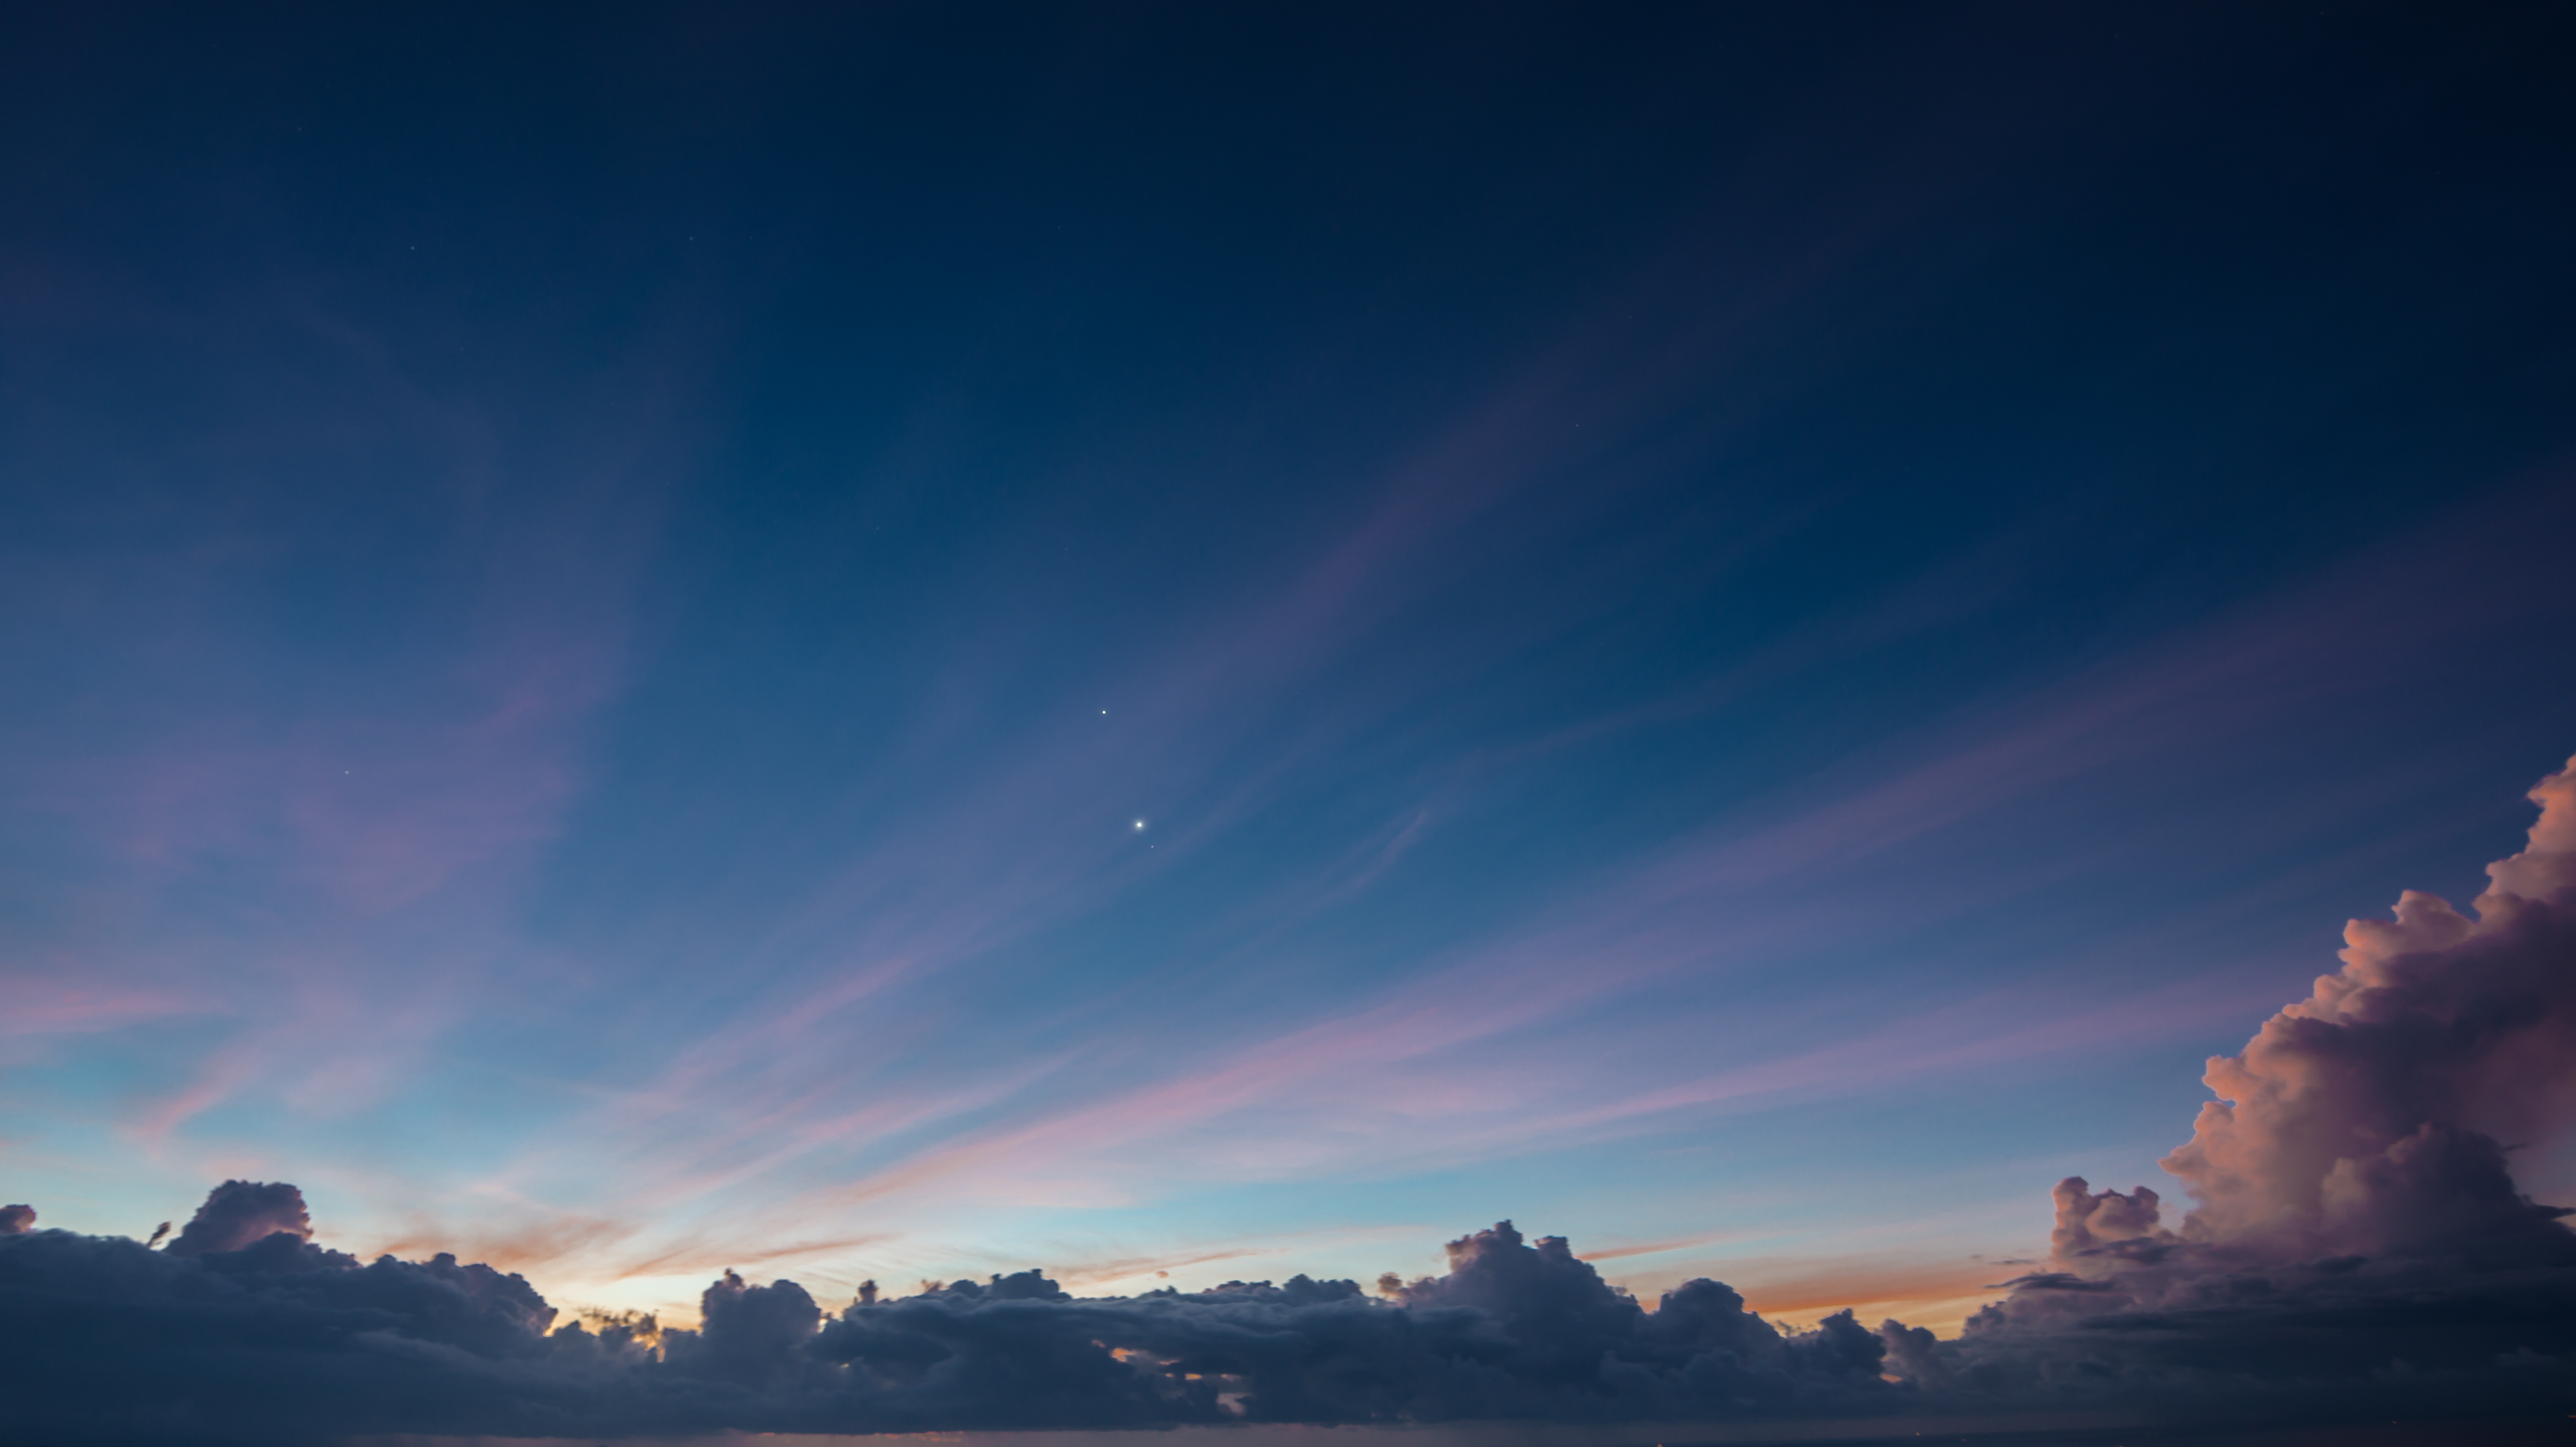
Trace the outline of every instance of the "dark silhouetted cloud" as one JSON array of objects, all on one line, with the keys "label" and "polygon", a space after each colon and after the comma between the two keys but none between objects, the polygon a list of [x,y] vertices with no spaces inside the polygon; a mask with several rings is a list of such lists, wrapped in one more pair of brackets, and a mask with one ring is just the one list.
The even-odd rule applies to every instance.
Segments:
[{"label": "dark silhouetted cloud", "polygon": [[167,1249],[172,1254],[185,1257],[239,1251],[276,1233],[307,1241],[313,1232],[301,1194],[293,1185],[229,1180],[216,1187]]}]

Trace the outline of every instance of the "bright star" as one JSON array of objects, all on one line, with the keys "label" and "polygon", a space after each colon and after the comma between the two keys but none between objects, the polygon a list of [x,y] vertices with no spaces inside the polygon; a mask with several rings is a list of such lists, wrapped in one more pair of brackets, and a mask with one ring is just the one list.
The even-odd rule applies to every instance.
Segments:
[{"label": "bright star", "polygon": [[1146,828],[1146,822],[1140,819],[1134,822],[1134,828],[1140,831]]}]

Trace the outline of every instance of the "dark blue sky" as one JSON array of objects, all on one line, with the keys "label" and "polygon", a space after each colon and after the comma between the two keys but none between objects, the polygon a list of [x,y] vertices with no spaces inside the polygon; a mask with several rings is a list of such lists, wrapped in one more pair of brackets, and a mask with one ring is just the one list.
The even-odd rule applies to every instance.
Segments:
[{"label": "dark blue sky", "polygon": [[[2414,886],[2466,897],[2529,820],[2519,793],[2576,747],[2569,569],[2576,289],[2569,14],[2549,7],[1478,7],[19,9],[0,39],[0,1182],[81,1230],[144,1230],[225,1173],[292,1176],[343,1236],[468,1243],[573,1301],[666,1306],[763,1249],[813,1283],[1050,1265],[1075,1285],[1419,1267],[1461,1221],[1566,1232],[1641,1286],[1724,1265],[1759,1307],[1812,1316],[1867,1267],[1937,1323],[2047,1226],[2046,1184],[2073,1169],[2127,1185],[2186,1131],[2200,1067],[2331,964],[2339,923]],[[2576,1184],[2576,1163],[2538,1156],[2528,1184]]]}]

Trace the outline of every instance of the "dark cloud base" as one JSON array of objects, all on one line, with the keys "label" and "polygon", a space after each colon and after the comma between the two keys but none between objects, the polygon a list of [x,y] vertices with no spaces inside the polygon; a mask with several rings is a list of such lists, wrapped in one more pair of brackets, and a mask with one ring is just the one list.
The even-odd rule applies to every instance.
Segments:
[{"label": "dark cloud base", "polygon": [[565,1323],[525,1279],[454,1259],[361,1261],[315,1244],[301,1193],[286,1183],[223,1182],[167,1247],[39,1229],[30,1207],[0,1206],[0,1447],[143,1443],[288,1444],[362,1435],[679,1436],[728,1430],[825,1433],[1306,1423],[1717,1423],[1885,1421],[1889,1438],[2014,1414],[2106,1414],[2179,1440],[2331,1429],[2344,1442],[2440,1420],[2485,1443],[2576,1416],[2576,1232],[2516,1188],[2504,1142],[2560,1129],[2576,1096],[2576,765],[2533,791],[2544,811],[2524,852],[2492,866],[2473,918],[2430,896],[2407,894],[2391,923],[2354,922],[2341,970],[2268,1022],[2241,1053],[2209,1062],[2213,1100],[2166,1165],[2200,1204],[2172,1227],[2156,1194],[2061,1181],[2048,1267],[2016,1280],[1952,1342],[1890,1320],[1872,1328],[1841,1312],[1807,1333],[1783,1333],[1717,1281],[1685,1282],[1648,1312],[1553,1237],[1528,1241],[1507,1222],[1450,1243],[1447,1273],[1409,1283],[1295,1280],[1119,1298],[1073,1298],[1034,1270],[827,1310],[792,1280],[755,1286],[729,1273],[706,1289],[698,1331]]},{"label": "dark cloud base", "polygon": [[1889,1322],[1873,1332],[1842,1313],[1808,1334],[1782,1334],[1717,1282],[1689,1282],[1647,1313],[1552,1237],[1529,1243],[1506,1224],[1453,1243],[1451,1270],[1372,1300],[1350,1281],[1240,1284],[1202,1293],[1076,1300],[1033,1272],[825,1312],[794,1282],[752,1285],[730,1276],[707,1289],[699,1332],[567,1326],[523,1279],[448,1258],[362,1263],[283,1230],[239,1248],[178,1256],[126,1240],[36,1230],[0,1239],[0,1440],[11,1444],[303,1442],[356,1434],[627,1436],[738,1430],[808,1432],[1155,1426],[1236,1422],[1729,1421],[2119,1409],[2146,1420],[2304,1423],[2554,1416],[2576,1404],[2576,1267],[2469,1270],[2452,1261],[2329,1263],[2213,1273],[2149,1309],[2066,1275],[2031,1279],[1955,1343]]}]

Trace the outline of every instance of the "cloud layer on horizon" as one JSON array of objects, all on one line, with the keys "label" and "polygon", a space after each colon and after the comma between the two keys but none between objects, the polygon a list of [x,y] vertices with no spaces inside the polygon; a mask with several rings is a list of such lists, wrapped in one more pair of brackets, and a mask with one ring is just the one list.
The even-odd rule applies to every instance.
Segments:
[{"label": "cloud layer on horizon", "polygon": [[1204,1292],[1078,1299],[1035,1270],[882,1298],[872,1284],[835,1314],[794,1281],[751,1284],[730,1271],[705,1290],[700,1330],[662,1330],[651,1319],[566,1322],[525,1279],[448,1256],[366,1263],[316,1244],[300,1192],[286,1183],[223,1182],[167,1247],[37,1228],[31,1207],[0,1207],[0,1420],[9,1440],[279,1442],[375,1432],[601,1436],[723,1429],[812,1432],[1273,1422],[1728,1420],[2081,1406],[2281,1418],[2563,1411],[2576,1396],[2576,1234],[2516,1188],[2508,1150],[2565,1123],[2576,1061],[2576,762],[2532,791],[2544,808],[2525,851],[2495,865],[2472,916],[2410,891],[2389,923],[2353,922],[2342,966],[2205,1076],[2217,1096],[2165,1165],[2199,1204],[2170,1226],[2157,1193],[2060,1182],[2050,1268],[2019,1278],[1953,1342],[1891,1320],[1872,1330],[1843,1311],[1807,1333],[1782,1332],[1721,1282],[1685,1282],[1648,1311],[1553,1236],[1529,1241],[1508,1221],[1451,1242],[1447,1273],[1417,1280],[1236,1282]]}]

